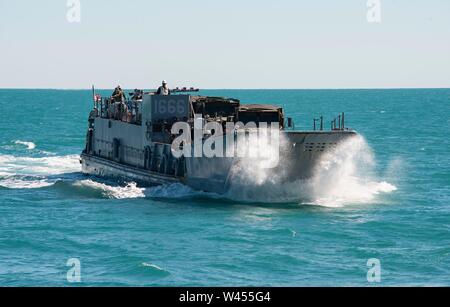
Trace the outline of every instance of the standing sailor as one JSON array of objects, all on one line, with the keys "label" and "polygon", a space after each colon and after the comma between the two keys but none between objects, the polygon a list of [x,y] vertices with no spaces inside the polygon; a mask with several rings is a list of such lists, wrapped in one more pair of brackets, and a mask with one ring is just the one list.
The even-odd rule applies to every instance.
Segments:
[{"label": "standing sailor", "polygon": [[117,120],[122,120],[125,113],[126,115],[127,113],[127,109],[125,103],[126,100],[125,95],[121,87],[121,85],[118,85],[115,89],[112,95],[112,99],[114,104],[114,111],[113,118]]},{"label": "standing sailor", "polygon": [[158,95],[170,95],[170,90],[167,85],[167,81],[165,79],[162,83],[162,86],[158,88],[157,92],[155,93]]},{"label": "standing sailor", "polygon": [[112,95],[112,99],[116,102],[121,102],[125,99],[125,95],[121,87],[121,85],[118,85],[115,89]]}]

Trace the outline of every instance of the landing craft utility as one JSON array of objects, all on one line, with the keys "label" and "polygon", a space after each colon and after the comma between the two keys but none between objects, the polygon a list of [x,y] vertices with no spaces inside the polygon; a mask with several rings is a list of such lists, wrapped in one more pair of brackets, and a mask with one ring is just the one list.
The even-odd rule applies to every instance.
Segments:
[{"label": "landing craft utility", "polygon": [[311,178],[315,172],[315,167],[323,154],[336,147],[340,142],[356,135],[355,131],[345,128],[345,118],[343,114],[331,122],[331,129],[325,132],[323,118],[313,120],[313,129],[309,131],[297,131],[292,118],[286,118],[282,108],[276,105],[256,104],[242,104],[238,99],[191,95],[199,89],[178,88],[171,90],[160,88],[157,93],[146,93],[137,89],[128,98],[121,94],[119,100],[117,94],[111,98],[103,98],[93,92],[94,100],[94,108],[90,114],[85,150],[81,153],[82,173],[126,181],[133,181],[144,186],[158,185],[174,183],[183,183],[197,190],[222,194],[228,191],[233,182],[235,170],[251,162],[253,168],[261,168],[270,169],[271,174],[277,177],[280,184]]}]

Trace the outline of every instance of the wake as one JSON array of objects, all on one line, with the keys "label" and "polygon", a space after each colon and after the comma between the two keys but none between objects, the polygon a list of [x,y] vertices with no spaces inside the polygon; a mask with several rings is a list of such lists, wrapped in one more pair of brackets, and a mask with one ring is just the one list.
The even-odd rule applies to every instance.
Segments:
[{"label": "wake", "polygon": [[188,198],[208,194],[195,191],[186,186],[181,184],[177,184],[147,188],[138,187],[137,184],[132,182],[121,185],[107,180],[99,179],[86,178],[81,174],[80,155],[55,156],[41,157],[37,158],[33,157],[20,157],[12,155],[0,155],[0,187],[8,189],[39,189],[53,187],[63,190],[70,189],[74,191],[78,191],[82,194],[92,195],[87,192],[99,192],[102,198],[113,199],[154,198]]},{"label": "wake", "polygon": [[56,156],[35,158],[33,157],[19,157],[11,155],[0,155],[0,186],[5,188],[14,189],[28,189],[48,187],[56,183],[59,179],[58,175],[62,175],[70,173],[76,173],[81,171],[79,160],[79,155]]}]

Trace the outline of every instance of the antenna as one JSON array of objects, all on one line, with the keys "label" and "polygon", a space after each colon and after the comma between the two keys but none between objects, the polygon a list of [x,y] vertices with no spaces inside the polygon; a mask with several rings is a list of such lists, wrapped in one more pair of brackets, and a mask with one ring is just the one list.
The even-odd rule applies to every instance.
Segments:
[{"label": "antenna", "polygon": [[95,109],[96,105],[94,104],[96,104],[95,93],[95,87],[96,86],[92,85],[92,96],[94,107]]}]

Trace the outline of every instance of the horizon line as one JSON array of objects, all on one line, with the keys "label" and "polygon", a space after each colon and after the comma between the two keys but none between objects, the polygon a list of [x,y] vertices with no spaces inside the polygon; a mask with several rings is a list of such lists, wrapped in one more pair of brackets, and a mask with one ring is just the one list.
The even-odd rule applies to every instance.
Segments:
[{"label": "horizon line", "polygon": [[[450,89],[450,87],[441,87],[436,87],[347,87],[342,87],[335,88],[331,87],[327,88],[326,87],[322,88],[200,88],[200,91],[207,90],[388,90],[425,89]],[[88,90],[92,90],[92,87],[80,88],[63,88],[29,87],[0,87],[0,90],[59,90],[63,91],[64,90],[83,91]],[[95,88],[95,90],[110,90],[115,88],[113,87],[109,88]],[[125,88],[125,90],[135,90],[133,89],[129,89]],[[147,90],[146,88],[142,90]]]}]

